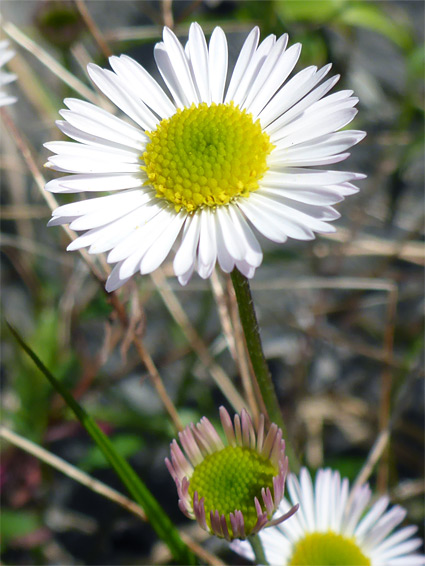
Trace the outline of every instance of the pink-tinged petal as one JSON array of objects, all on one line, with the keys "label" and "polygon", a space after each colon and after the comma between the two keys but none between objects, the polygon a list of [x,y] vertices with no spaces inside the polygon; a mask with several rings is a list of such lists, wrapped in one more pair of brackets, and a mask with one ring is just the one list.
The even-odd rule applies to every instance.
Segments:
[{"label": "pink-tinged petal", "polygon": [[262,488],[261,493],[262,498],[267,511],[267,514],[270,518],[273,514],[275,509],[272,495],[270,489],[267,487],[266,489]]},{"label": "pink-tinged petal", "polygon": [[289,511],[280,517],[271,521],[269,521],[267,526],[275,526],[280,524],[288,519],[297,512],[299,508],[299,504],[298,503],[292,507]]},{"label": "pink-tinged petal", "polygon": [[193,508],[195,516],[197,520],[200,525],[204,530],[208,531],[208,526],[207,526],[205,510],[204,502],[204,498],[199,499],[199,495],[197,491],[195,491],[193,499]]},{"label": "pink-tinged petal", "polygon": [[173,440],[171,447],[171,457],[172,463],[177,474],[180,480],[181,479],[186,476],[190,477],[193,472],[193,468],[189,462],[188,462],[176,441],[177,440]]},{"label": "pink-tinged petal", "polygon": [[204,455],[205,456],[209,454],[212,454],[214,451],[211,447],[209,442],[207,438],[203,435],[202,430],[203,429],[199,430],[199,422],[196,426],[192,424],[191,427],[192,432],[194,436],[201,451]]},{"label": "pink-tinged petal", "polygon": [[229,446],[235,446],[237,444],[232,421],[229,414],[225,408],[222,405],[219,410],[220,417],[223,429],[227,439]]},{"label": "pink-tinged petal", "polygon": [[281,449],[282,433],[281,429],[279,429],[276,435],[272,449],[270,455],[270,459],[274,466],[279,467],[279,463],[281,455]]},{"label": "pink-tinged petal", "polygon": [[199,464],[203,461],[203,456],[190,429],[186,428],[181,432],[179,434],[179,439],[191,463],[194,467]]},{"label": "pink-tinged petal", "polygon": [[165,463],[168,470],[173,479],[176,483],[179,481],[177,474],[173,466],[168,458],[165,458]]},{"label": "pink-tinged petal", "polygon": [[235,434],[237,442],[237,445],[242,446],[242,439],[241,426],[241,422],[240,418],[238,414],[236,414],[234,418],[234,426]]},{"label": "pink-tinged petal", "polygon": [[222,536],[222,532],[220,518],[218,510],[213,511],[215,512],[211,511],[210,512],[211,529],[214,535],[221,537]]},{"label": "pink-tinged petal", "polygon": [[260,416],[258,429],[257,436],[257,448],[256,448],[259,453],[263,452],[262,451],[264,439],[264,431],[265,421],[264,416],[262,413]]},{"label": "pink-tinged petal", "polygon": [[232,537],[231,537],[229,532],[227,523],[225,515],[223,513],[220,518],[220,522],[222,534],[225,539],[229,541],[232,540]]},{"label": "pink-tinged petal", "polygon": [[282,500],[284,493],[284,488],[285,480],[283,474],[279,474],[279,476],[274,477],[273,480],[273,496],[275,509],[279,506],[281,500]]},{"label": "pink-tinged petal", "polygon": [[250,447],[250,432],[249,428],[250,420],[249,416],[246,410],[244,408],[241,413],[242,438],[242,445],[246,447]]},{"label": "pink-tinged petal", "polygon": [[219,435],[214,427],[206,417],[203,417],[198,425],[198,429],[202,432],[203,436],[207,439],[212,450],[217,451],[223,449],[224,445]]},{"label": "pink-tinged petal", "polygon": [[272,450],[275,438],[279,430],[276,424],[273,423],[270,427],[268,433],[264,442],[263,448],[261,453],[265,458],[269,458],[271,450]]}]

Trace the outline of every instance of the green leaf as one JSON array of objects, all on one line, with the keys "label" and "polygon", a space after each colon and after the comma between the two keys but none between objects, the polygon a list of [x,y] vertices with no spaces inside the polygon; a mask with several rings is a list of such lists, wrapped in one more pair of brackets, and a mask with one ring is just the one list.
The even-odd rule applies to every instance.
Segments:
[{"label": "green leaf", "polygon": [[284,21],[299,22],[312,22],[317,24],[328,23],[343,7],[347,0],[279,0],[276,5],[277,11]]},{"label": "green leaf", "polygon": [[[143,445],[143,441],[140,436],[129,434],[119,434],[110,439],[115,451],[124,458],[130,457],[137,452],[140,451]],[[79,466],[86,471],[90,472],[95,469],[101,469],[107,467],[109,464],[100,448],[97,446],[91,446],[86,455],[79,461]]]},{"label": "green leaf", "polygon": [[368,2],[352,2],[340,13],[340,22],[346,25],[366,28],[385,36],[391,41],[403,49],[409,49],[412,45],[412,39],[411,32],[406,25],[399,23],[394,20],[378,5]]},{"label": "green leaf", "polygon": [[33,512],[23,511],[21,510],[17,511],[5,509],[2,509],[1,518],[2,544],[6,546],[15,539],[29,534],[42,526],[41,520],[37,514]]},{"label": "green leaf", "polygon": [[167,545],[174,558],[181,564],[196,564],[195,557],[182,540],[177,530],[165,512],[145,485],[125,459],[117,452],[109,438],[104,434],[95,422],[76,401],[60,381],[55,378],[12,326],[7,323],[10,330],[16,340],[42,373],[56,390],[60,394],[94,441],[122,481],[134,499],[144,510],[150,523],[158,535]]}]

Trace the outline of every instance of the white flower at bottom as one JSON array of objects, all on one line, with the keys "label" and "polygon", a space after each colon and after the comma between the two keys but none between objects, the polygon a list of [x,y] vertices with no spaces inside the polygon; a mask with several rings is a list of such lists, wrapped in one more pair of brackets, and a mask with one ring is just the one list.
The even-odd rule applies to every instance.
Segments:
[{"label": "white flower at bottom", "polygon": [[[259,532],[266,559],[271,566],[285,566],[289,565],[306,566],[420,566],[425,564],[425,556],[414,552],[423,544],[420,538],[411,538],[418,528],[410,526],[393,531],[405,519],[406,511],[397,505],[388,510],[389,498],[385,496],[381,497],[370,507],[371,491],[367,484],[350,492],[348,478],[341,479],[339,472],[321,468],[317,473],[314,486],[308,471],[303,467],[299,478],[292,473],[287,480],[289,500],[282,500],[278,513],[285,513],[295,502],[300,504],[299,511],[284,523]],[[254,556],[250,545],[245,542],[236,541],[231,544],[232,549],[245,557],[253,560]]]},{"label": "white flower at bottom", "polygon": [[14,51],[9,49],[9,43],[6,39],[0,42],[0,107],[14,103],[17,100],[16,97],[8,95],[3,89],[3,86],[12,82],[16,79],[16,75],[3,71],[2,68],[14,55]]},{"label": "white flower at bottom", "polygon": [[262,261],[262,250],[252,227],[271,241],[282,243],[289,237],[301,240],[312,240],[315,233],[335,231],[329,223],[340,216],[332,206],[358,190],[352,183],[365,176],[355,173],[317,168],[340,162],[348,157],[347,149],[364,138],[364,131],[340,130],[355,117],[357,100],[349,89],[326,95],[339,79],[338,75],[323,81],[332,66],[308,67],[285,82],[297,63],[301,48],[298,43],[287,49],[288,36],[268,36],[259,44],[259,28],[254,28],[245,41],[226,88],[228,53],[226,36],[220,28],[214,29],[208,46],[200,25],[192,23],[185,48],[170,29],[164,28],[163,41],[155,46],[155,61],[170,93],[171,99],[144,68],[128,56],[110,57],[112,71],[90,64],[87,72],[100,90],[133,121],[134,126],[92,104],[77,99],[66,99],[67,110],[60,111],[64,120],[57,123],[62,132],[77,142],[51,142],[45,146],[56,154],[48,159],[48,167],[73,174],[49,181],[45,189],[60,193],[112,191],[116,194],[65,205],[55,210],[50,225],[69,224],[72,229],[86,232],[69,245],[69,250],[88,247],[89,253],[109,252],[107,261],[116,264],[107,282],[107,291],[118,288],[137,272],[147,274],[159,267],[175,245],[174,270],[181,284],[186,284],[195,270],[204,278],[208,278],[217,262],[226,273],[236,268],[250,278]]}]

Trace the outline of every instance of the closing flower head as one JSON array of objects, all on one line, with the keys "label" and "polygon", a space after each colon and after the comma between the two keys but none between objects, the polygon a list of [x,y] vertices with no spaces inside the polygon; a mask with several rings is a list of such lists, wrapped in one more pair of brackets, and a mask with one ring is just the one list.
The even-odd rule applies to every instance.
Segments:
[{"label": "closing flower head", "polygon": [[265,527],[280,523],[297,511],[297,504],[280,516],[271,520],[283,496],[288,464],[282,438],[282,432],[274,423],[265,435],[264,417],[261,416],[258,431],[255,431],[248,413],[244,410],[235,416],[233,422],[224,407],[220,407],[220,417],[227,443],[223,442],[210,421],[204,416],[196,426],[192,424],[178,435],[186,456],[175,439],[171,445],[171,462],[167,457],[166,464],[176,484],[179,498],[179,507],[188,518],[196,519],[203,529],[217,536],[228,540],[243,539],[258,532]]},{"label": "closing flower head", "polygon": [[17,100],[16,97],[8,95],[3,88],[5,84],[6,85],[12,82],[16,79],[16,75],[2,70],[2,68],[14,55],[14,51],[9,48],[9,43],[6,39],[2,41],[0,41],[0,107],[14,103]]},{"label": "closing flower head", "polygon": [[72,174],[48,182],[46,189],[57,193],[110,192],[114,194],[64,205],[55,210],[50,225],[70,224],[71,229],[85,232],[68,246],[69,251],[88,247],[89,253],[108,252],[107,261],[116,264],[107,282],[107,291],[115,290],[136,273],[150,273],[162,264],[174,246],[176,250],[173,262],[174,271],[181,284],[187,284],[195,269],[202,278],[208,278],[217,262],[226,273],[236,268],[247,277],[252,277],[262,261],[262,250],[253,229],[274,242],[283,243],[289,237],[301,240],[312,240],[315,234],[335,231],[329,223],[339,217],[334,205],[358,190],[353,182],[365,176],[356,173],[316,168],[340,162],[350,155],[345,151],[365,137],[362,131],[340,130],[355,117],[357,100],[349,89],[327,95],[339,78],[338,74],[324,81],[332,66],[308,67],[285,82],[295,67],[301,51],[300,43],[287,49],[288,36],[268,36],[259,44],[259,29],[254,27],[244,43],[226,88],[228,69],[227,37],[219,27],[214,30],[208,45],[200,25],[192,23],[185,48],[170,29],[164,28],[163,41],[155,46],[155,60],[171,98],[143,67],[126,55],[110,57],[111,71],[89,63],[89,75],[98,88],[132,120],[131,124],[90,103],[68,98],[58,128],[77,143],[62,141],[47,143],[46,147],[55,153],[48,161],[49,168]]},{"label": "closing flower head", "polygon": [[[267,561],[270,566],[423,566],[425,562],[425,555],[414,552],[423,544],[420,538],[412,538],[418,527],[410,526],[395,530],[405,518],[406,512],[403,508],[397,505],[388,510],[389,498],[385,496],[381,497],[370,507],[371,491],[367,484],[353,490],[349,489],[348,478],[341,479],[339,472],[321,468],[317,473],[314,485],[308,471],[303,467],[299,478],[293,474],[288,477],[287,484],[289,499],[283,499],[279,508],[279,513],[285,513],[296,500],[300,506],[299,511],[287,522],[263,531],[259,534]],[[234,541],[231,546],[235,551],[250,559],[255,558],[250,545],[244,542]]]}]

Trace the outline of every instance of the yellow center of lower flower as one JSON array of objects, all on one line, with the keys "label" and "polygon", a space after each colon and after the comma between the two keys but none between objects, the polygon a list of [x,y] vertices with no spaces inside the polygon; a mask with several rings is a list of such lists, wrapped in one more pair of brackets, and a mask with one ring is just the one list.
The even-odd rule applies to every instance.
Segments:
[{"label": "yellow center of lower flower", "polygon": [[371,561],[361,551],[354,539],[330,532],[325,533],[314,533],[308,534],[295,545],[294,551],[288,563],[290,566],[371,566]]},{"label": "yellow center of lower flower", "polygon": [[167,200],[178,212],[183,206],[189,213],[205,206],[214,207],[227,204],[236,198],[248,196],[250,192],[258,189],[258,182],[267,170],[267,157],[273,148],[268,135],[262,130],[259,120],[254,122],[251,115],[231,104],[202,104],[188,108],[180,109],[170,118],[162,120],[154,131],[146,132],[150,140],[142,157],[144,162],[142,169],[146,171],[149,184],[155,188],[157,197]]},{"label": "yellow center of lower flower", "polygon": [[189,493],[192,498],[196,490],[200,499],[203,497],[207,523],[210,524],[209,512],[219,510],[220,516],[224,514],[226,518],[236,510],[242,511],[244,517],[245,531],[248,535],[257,522],[257,514],[254,501],[255,496],[262,504],[261,489],[269,487],[273,494],[273,477],[278,475],[279,470],[275,468],[271,462],[263,457],[256,451],[246,447],[234,446],[228,446],[222,450],[209,455],[196,467],[190,480]]}]

